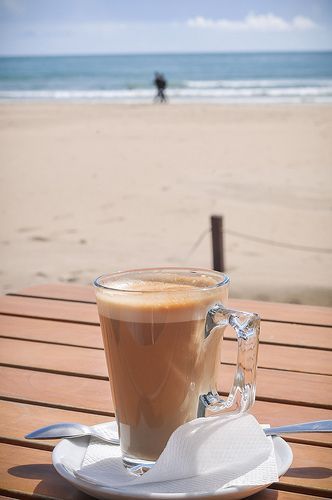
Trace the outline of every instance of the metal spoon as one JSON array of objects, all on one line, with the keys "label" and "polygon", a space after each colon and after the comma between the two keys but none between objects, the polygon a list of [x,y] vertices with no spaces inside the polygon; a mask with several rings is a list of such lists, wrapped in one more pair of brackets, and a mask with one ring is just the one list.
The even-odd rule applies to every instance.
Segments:
[{"label": "metal spoon", "polygon": [[75,423],[68,423],[64,422],[55,424],[38,429],[25,436],[26,439],[46,439],[69,438],[73,438],[85,436],[91,436],[96,437],[104,441],[117,445],[119,445],[119,440],[116,432],[114,436],[104,435],[104,432],[100,431],[97,429],[83,424]]},{"label": "metal spoon", "polygon": [[[73,423],[59,423],[41,428],[25,436],[26,439],[45,439],[68,438],[73,438],[85,436],[93,436],[115,445],[119,445],[119,439],[114,431],[114,437],[109,435],[105,436],[103,432],[95,428],[83,424]],[[332,420],[325,420],[321,421],[317,421],[290,425],[264,429],[265,434],[269,436],[290,433],[317,432],[332,432]]]},{"label": "metal spoon", "polygon": [[332,432],[332,420],[324,420],[320,421],[316,421],[304,423],[283,426],[268,428],[264,429],[265,434],[269,436],[292,433],[317,432]]}]

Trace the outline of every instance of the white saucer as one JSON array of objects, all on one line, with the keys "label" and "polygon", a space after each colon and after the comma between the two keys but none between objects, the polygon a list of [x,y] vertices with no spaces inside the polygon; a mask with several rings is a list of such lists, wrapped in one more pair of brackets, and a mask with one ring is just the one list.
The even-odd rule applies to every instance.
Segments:
[{"label": "white saucer", "polygon": [[[72,470],[64,466],[64,461],[70,464],[73,470],[79,469],[83,460],[87,446],[89,445],[89,437],[82,437],[70,440],[64,439],[54,448],[52,456],[53,465],[59,474],[76,488],[98,499],[136,499],[151,498],[155,500],[199,499],[201,497],[214,499],[218,498],[232,500],[244,498],[264,489],[269,485],[234,486],[215,492],[193,494],[175,493],[162,493],[153,492],[153,487],[151,484],[151,493],[133,494],[131,489],[130,493],[124,489],[117,489],[110,486],[100,486],[87,482],[76,477]],[[279,437],[274,437],[273,440],[279,478],[289,469],[293,459],[292,451],[288,443]]]}]

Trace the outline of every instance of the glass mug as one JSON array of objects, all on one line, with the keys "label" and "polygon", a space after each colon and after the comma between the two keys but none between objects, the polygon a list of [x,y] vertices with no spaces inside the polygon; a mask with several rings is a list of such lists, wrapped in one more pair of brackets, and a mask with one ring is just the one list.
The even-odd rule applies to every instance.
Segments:
[{"label": "glass mug", "polygon": [[[186,422],[205,415],[205,409],[211,415],[227,413],[239,414],[248,410],[254,404],[259,328],[259,318],[256,314],[226,309],[228,295],[229,279],[225,274],[210,270],[182,268],[159,268],[136,270],[105,275],[96,279],[94,283],[113,400],[119,432],[120,444],[124,465],[128,467],[150,466],[157,460],[173,431]],[[220,345],[227,324],[234,328],[238,342],[238,356],[233,387],[227,399],[222,399],[217,392],[216,378],[220,361]]]}]

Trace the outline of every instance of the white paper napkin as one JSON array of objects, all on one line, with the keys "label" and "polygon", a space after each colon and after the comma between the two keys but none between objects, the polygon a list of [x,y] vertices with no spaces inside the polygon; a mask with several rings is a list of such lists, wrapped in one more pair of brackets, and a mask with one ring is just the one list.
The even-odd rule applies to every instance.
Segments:
[{"label": "white paper napkin", "polygon": [[[278,480],[278,475],[272,439],[265,436],[261,426],[253,416],[246,414],[240,417],[212,417],[196,419],[178,428],[171,436],[163,452],[154,466],[142,476],[133,475],[123,466],[119,446],[112,445],[91,437],[81,468],[73,471],[76,477],[97,485],[121,489],[129,492],[148,493],[193,493],[217,491],[225,487],[235,486],[266,485]],[[107,425],[111,429],[110,434],[114,435],[114,424],[102,424],[104,432],[107,433]]]}]

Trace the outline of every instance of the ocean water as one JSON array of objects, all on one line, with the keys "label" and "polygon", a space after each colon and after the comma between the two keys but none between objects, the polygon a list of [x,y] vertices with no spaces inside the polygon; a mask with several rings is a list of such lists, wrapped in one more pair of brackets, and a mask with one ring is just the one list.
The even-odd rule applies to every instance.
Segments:
[{"label": "ocean water", "polygon": [[168,83],[167,94],[171,102],[272,103],[323,103],[332,102],[332,52],[296,52],[290,53],[234,53],[155,55],[54,56],[50,57],[0,57],[0,101],[42,100],[77,101],[141,102],[151,102],[155,94],[153,86],[154,71],[159,71],[165,74]]}]

